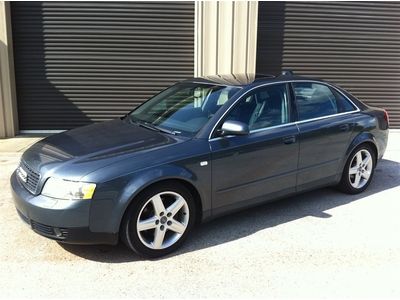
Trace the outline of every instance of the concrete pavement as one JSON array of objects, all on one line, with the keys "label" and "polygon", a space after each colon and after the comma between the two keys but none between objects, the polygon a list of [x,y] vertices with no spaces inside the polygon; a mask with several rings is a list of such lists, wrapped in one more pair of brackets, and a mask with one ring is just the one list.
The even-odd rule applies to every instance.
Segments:
[{"label": "concrete pavement", "polygon": [[248,210],[207,223],[196,229],[183,248],[176,253],[161,260],[141,260],[122,246],[84,246],[62,245],[44,238],[34,233],[20,221],[15,211],[9,190],[9,176],[16,167],[22,151],[35,140],[27,138],[0,140],[0,295],[4,297],[18,297],[121,298],[140,298],[257,297],[400,297],[400,217],[400,131],[391,131],[387,152],[378,166],[370,187],[363,194],[351,196],[326,188]]},{"label": "concrete pavement", "polygon": [[18,136],[14,138],[0,139],[0,153],[21,153],[23,152],[33,144],[38,141],[43,137],[22,136]]}]

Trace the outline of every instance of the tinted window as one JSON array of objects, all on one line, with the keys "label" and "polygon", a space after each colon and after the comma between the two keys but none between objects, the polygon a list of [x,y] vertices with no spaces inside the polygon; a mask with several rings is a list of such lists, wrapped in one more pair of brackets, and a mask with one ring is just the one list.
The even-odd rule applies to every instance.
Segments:
[{"label": "tinted window", "polygon": [[333,89],[332,90],[336,98],[338,110],[340,112],[347,112],[356,110],[356,109],[353,104],[340,93],[337,91]]},{"label": "tinted window", "polygon": [[316,83],[306,82],[298,82],[293,84],[296,98],[296,102],[299,120],[304,120],[321,117],[354,110],[355,108],[345,97],[338,92],[325,85]]},{"label": "tinted window", "polygon": [[198,132],[215,113],[240,89],[236,87],[222,86],[218,86],[210,84],[188,83],[181,83],[173,86],[157,95],[139,107],[128,116],[132,122],[141,122],[186,135],[191,136]]},{"label": "tinted window", "polygon": [[305,120],[325,116],[334,114],[339,112],[338,111],[335,97],[331,90],[327,86],[314,83],[302,82],[300,83],[294,83],[294,88],[296,99],[297,108],[299,120]]},{"label": "tinted window", "polygon": [[280,84],[278,85],[273,85],[257,89],[239,102],[233,109],[232,111],[228,113],[227,120],[233,120],[242,122],[248,124],[250,130],[252,130],[284,124],[289,122],[289,102],[286,84]]}]

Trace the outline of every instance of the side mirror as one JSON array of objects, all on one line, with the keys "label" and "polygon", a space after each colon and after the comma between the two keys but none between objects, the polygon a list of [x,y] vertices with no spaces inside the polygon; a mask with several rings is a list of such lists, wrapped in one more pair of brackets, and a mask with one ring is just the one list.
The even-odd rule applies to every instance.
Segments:
[{"label": "side mirror", "polygon": [[242,122],[228,120],[224,122],[220,130],[220,136],[233,135],[248,135],[249,133],[249,129],[248,125]]}]

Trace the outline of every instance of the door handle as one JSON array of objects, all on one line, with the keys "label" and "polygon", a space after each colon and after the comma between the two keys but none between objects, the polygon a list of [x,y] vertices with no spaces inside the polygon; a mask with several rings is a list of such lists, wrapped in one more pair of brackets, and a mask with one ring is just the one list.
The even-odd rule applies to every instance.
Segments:
[{"label": "door handle", "polygon": [[339,126],[340,131],[343,131],[344,132],[349,130],[349,125],[347,124],[343,124]]},{"label": "door handle", "polygon": [[284,137],[283,140],[284,144],[291,144],[296,142],[296,137],[294,136],[286,136],[288,137]]}]

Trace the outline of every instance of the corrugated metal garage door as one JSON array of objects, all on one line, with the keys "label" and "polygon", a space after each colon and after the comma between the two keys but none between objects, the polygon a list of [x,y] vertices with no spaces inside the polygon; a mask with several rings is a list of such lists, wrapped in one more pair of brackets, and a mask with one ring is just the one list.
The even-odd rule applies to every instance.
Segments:
[{"label": "corrugated metal garage door", "polygon": [[391,2],[259,2],[259,19],[257,66],[257,72],[267,72],[278,73],[283,69],[293,69],[297,74],[319,77],[336,83],[345,88],[368,104],[385,108],[389,111],[392,128],[400,128],[400,3]]},{"label": "corrugated metal garage door", "polygon": [[155,93],[175,82],[193,76],[194,70],[194,3],[188,2],[12,2],[11,6],[12,16],[17,95],[20,126],[21,130],[65,129],[121,116]]}]

